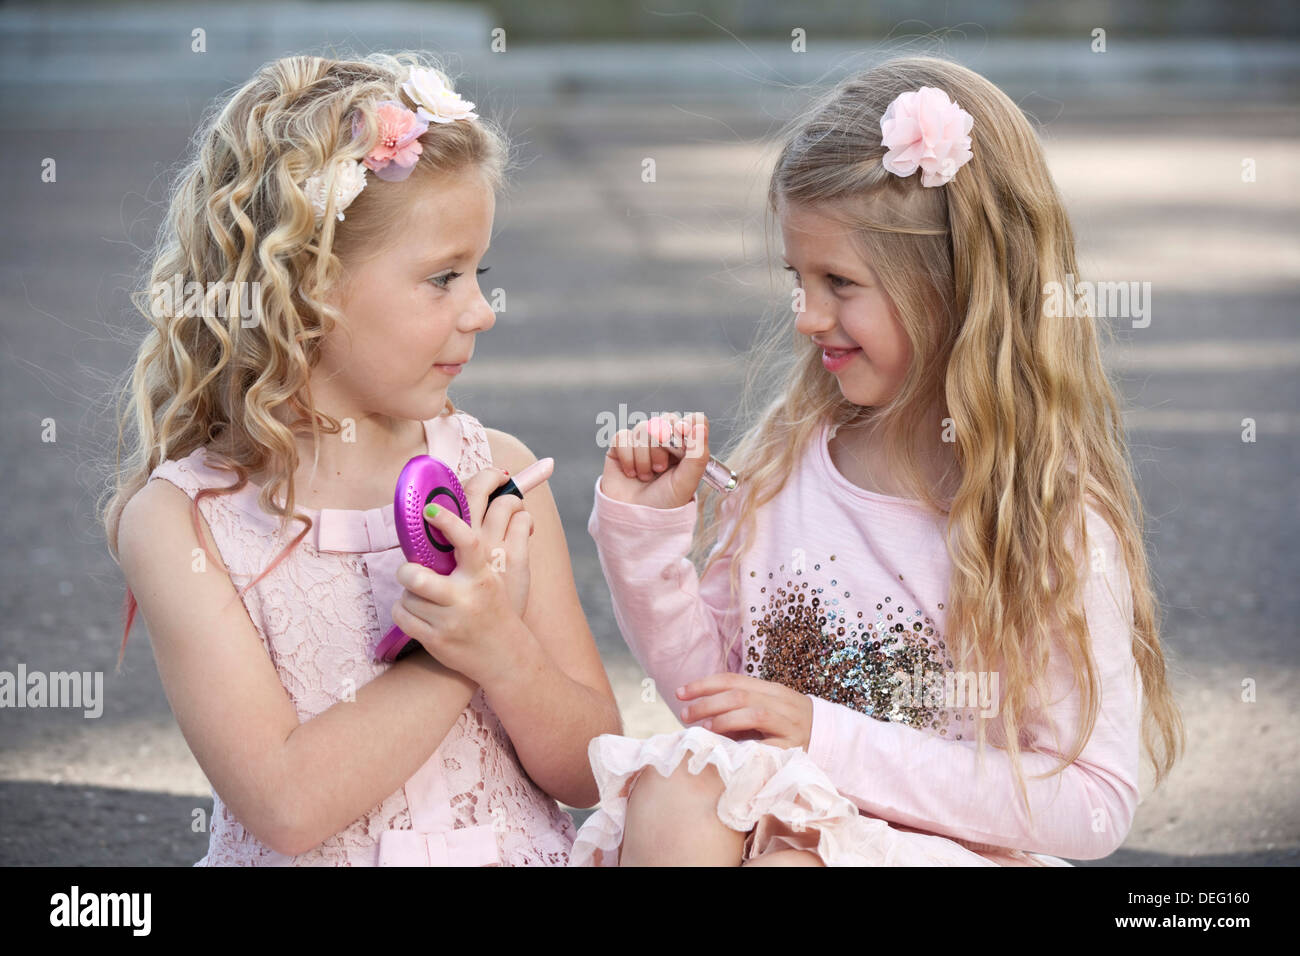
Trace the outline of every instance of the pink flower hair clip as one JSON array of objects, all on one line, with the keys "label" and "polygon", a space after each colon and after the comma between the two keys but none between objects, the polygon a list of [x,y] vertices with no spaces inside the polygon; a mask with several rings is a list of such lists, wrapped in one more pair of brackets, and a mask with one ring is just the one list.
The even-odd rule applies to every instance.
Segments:
[{"label": "pink flower hair clip", "polygon": [[[417,140],[428,128],[429,124],[399,102],[388,100],[376,104],[379,130],[376,144],[361,162],[383,181],[397,182],[406,180],[424,148]],[[355,115],[352,126],[354,138],[361,133],[363,117]]]},{"label": "pink flower hair clip", "polygon": [[881,161],[884,169],[901,177],[911,176],[919,167],[922,171],[921,184],[925,187],[941,186],[950,181],[958,170],[972,158],[970,131],[973,125],[973,117],[951,100],[942,89],[922,87],[918,90],[901,93],[892,101],[880,121],[882,144],[888,151]]},{"label": "pink flower hair clip", "polygon": [[[417,138],[428,129],[428,123],[398,102],[385,100],[377,104],[378,139],[368,154],[359,162],[346,159],[339,159],[310,175],[302,185],[316,214],[317,224],[324,220],[329,190],[329,168],[333,168],[333,204],[337,219],[343,222],[345,210],[366,186],[365,170],[369,169],[385,181],[402,181],[409,176],[423,149]],[[364,121],[361,115],[353,115],[352,134],[355,140],[361,133]]]},{"label": "pink flower hair clip", "polygon": [[[424,148],[418,138],[427,131],[430,122],[441,123],[477,119],[473,103],[465,101],[447,85],[435,71],[417,67],[410,70],[401,88],[417,105],[417,113],[395,100],[380,101],[376,106],[379,130],[377,142],[360,162],[341,159],[310,175],[302,185],[315,211],[318,225],[324,219],[330,190],[330,172],[333,168],[333,205],[338,220],[343,222],[345,209],[366,186],[365,170],[369,169],[382,181],[399,182],[408,178]],[[360,115],[354,115],[351,132],[354,139],[360,135],[364,122]]]}]

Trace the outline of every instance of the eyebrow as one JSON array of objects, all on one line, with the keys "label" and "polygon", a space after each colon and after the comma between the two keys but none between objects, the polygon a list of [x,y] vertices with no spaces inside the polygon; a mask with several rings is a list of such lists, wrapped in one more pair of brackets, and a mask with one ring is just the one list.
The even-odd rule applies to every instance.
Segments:
[{"label": "eyebrow", "polygon": [[[832,263],[829,268],[821,268],[817,270],[828,274],[839,275],[843,276],[848,273],[866,272],[864,273],[874,281],[876,277],[875,271],[869,264],[863,263],[852,264],[850,268],[846,269],[839,269]],[[790,264],[787,257],[783,254],[782,261],[787,268],[796,268]]]},{"label": "eyebrow", "polygon": [[[472,257],[472,250],[464,249],[459,249],[444,253],[441,252],[421,259],[421,265],[424,267],[431,267],[442,262],[468,259]],[[485,255],[491,248],[490,244],[484,251]]]}]

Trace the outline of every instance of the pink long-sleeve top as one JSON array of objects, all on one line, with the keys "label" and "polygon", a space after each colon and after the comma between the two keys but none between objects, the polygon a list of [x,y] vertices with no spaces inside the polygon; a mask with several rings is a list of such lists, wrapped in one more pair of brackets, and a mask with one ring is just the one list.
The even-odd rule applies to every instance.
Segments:
[{"label": "pink long-sleeve top", "polygon": [[[1082,715],[1066,653],[1054,643],[1048,666],[1048,703],[1020,728],[1021,764],[1032,817],[1025,812],[1008,753],[986,742],[982,755],[977,754],[973,716],[1000,706],[997,674],[964,675],[965,700],[953,695],[955,671],[943,643],[951,565],[944,540],[946,520],[913,501],[869,492],[849,482],[834,466],[826,444],[835,432],[824,425],[777,496],[759,510],[753,548],[741,557],[739,602],[731,600],[728,576],[733,555],[723,553],[701,580],[687,555],[696,519],[696,501],[670,511],[616,501],[603,494],[598,478],[589,525],[611,593],[616,620],[631,651],[679,718],[683,705],[674,690],[692,680],[725,671],[778,681],[810,696],[814,713],[807,753],[862,812],[906,827],[989,848],[1010,848],[1074,859],[1104,858],[1124,841],[1139,801],[1139,741],[1142,687],[1132,652],[1132,595],[1117,539],[1100,515],[1089,508],[1079,574],[1086,575],[1083,602],[1100,689],[1100,711],[1084,750],[1063,772],[1045,778],[1075,741]],[[948,693],[935,676],[949,674]]]}]

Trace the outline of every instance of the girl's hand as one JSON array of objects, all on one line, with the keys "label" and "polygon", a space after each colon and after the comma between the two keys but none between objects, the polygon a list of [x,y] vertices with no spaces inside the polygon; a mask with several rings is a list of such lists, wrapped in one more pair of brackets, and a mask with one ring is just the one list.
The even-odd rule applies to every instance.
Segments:
[{"label": "girl's hand", "polygon": [[[601,490],[606,496],[619,501],[667,509],[677,508],[692,501],[709,461],[708,420],[704,414],[696,412],[682,418],[670,414],[637,424],[633,429],[621,429],[614,437],[606,457],[601,482]],[[661,446],[674,439],[687,449],[679,461]]]},{"label": "girl's hand", "polygon": [[676,692],[679,699],[694,701],[681,710],[682,723],[702,722],[704,728],[736,740],[757,739],[783,749],[799,747],[806,751],[810,741],[814,707],[811,698],[784,685],[724,671],[687,684]]},{"label": "girl's hand", "polygon": [[[444,508],[429,522],[454,546],[458,566],[446,577],[411,561],[401,565],[396,576],[405,589],[402,599],[393,607],[393,621],[444,666],[460,672],[483,687],[510,668],[515,648],[511,640],[526,608],[529,578],[528,545],[533,523],[520,498],[505,494],[490,504],[478,529],[469,526],[451,510]],[[500,472],[484,470],[465,484],[473,515],[484,511],[481,502],[503,480]]]}]

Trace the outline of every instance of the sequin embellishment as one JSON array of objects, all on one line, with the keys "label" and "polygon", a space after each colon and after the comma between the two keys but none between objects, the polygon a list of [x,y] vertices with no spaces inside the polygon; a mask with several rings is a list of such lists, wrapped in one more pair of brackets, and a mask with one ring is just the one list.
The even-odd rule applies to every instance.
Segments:
[{"label": "sequin embellishment", "polygon": [[[954,667],[931,619],[918,608],[910,612],[891,594],[874,603],[874,620],[868,619],[848,591],[840,589],[838,577],[829,578],[829,588],[787,578],[783,587],[774,573],[768,572],[769,583],[759,589],[765,603],[750,606],[752,631],[745,654],[745,673],[857,710],[874,718],[947,734],[949,713],[919,688]],[[807,578],[802,568],[794,569],[794,578]]]}]

